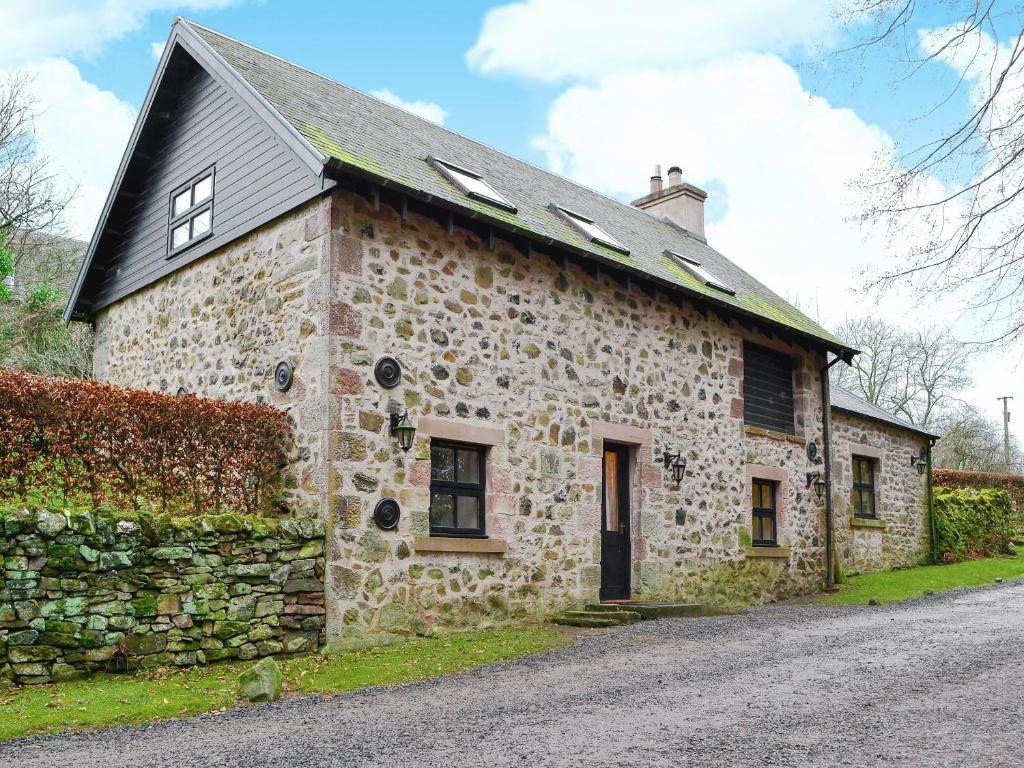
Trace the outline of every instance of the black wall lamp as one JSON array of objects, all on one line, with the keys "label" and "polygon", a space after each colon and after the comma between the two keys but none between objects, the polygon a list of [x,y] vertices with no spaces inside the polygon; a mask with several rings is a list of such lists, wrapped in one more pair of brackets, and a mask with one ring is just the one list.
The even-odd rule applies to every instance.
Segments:
[{"label": "black wall lamp", "polygon": [[826,486],[826,482],[822,477],[821,472],[816,471],[814,472],[808,472],[806,476],[807,480],[806,487],[810,488],[813,485],[818,500],[822,499]]},{"label": "black wall lamp", "polygon": [[672,454],[666,449],[663,454],[664,467],[666,470],[671,468],[673,480],[677,486],[682,482],[687,464],[685,457],[679,452]]},{"label": "black wall lamp", "polygon": [[390,414],[390,434],[397,437],[398,443],[403,452],[408,452],[413,445],[416,429],[409,416],[408,409],[403,414],[399,415],[396,411]]},{"label": "black wall lamp", "polygon": [[910,466],[916,468],[919,475],[923,475],[926,468],[927,453],[925,448],[921,448],[920,453],[916,455],[911,453],[910,458]]}]

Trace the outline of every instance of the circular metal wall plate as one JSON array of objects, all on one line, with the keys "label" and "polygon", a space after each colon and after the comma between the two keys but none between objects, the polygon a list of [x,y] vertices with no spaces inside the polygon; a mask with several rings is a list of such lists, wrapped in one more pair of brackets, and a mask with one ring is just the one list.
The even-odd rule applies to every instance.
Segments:
[{"label": "circular metal wall plate", "polygon": [[384,498],[377,503],[374,509],[373,517],[375,522],[378,527],[385,530],[389,530],[393,529],[397,526],[400,519],[400,508],[398,503],[395,499],[389,498]]},{"label": "circular metal wall plate", "polygon": [[806,450],[808,458],[811,462],[816,462],[818,457],[818,447],[816,442],[812,441],[807,444]]},{"label": "circular metal wall plate", "polygon": [[374,370],[374,374],[377,381],[381,386],[389,389],[393,388],[399,384],[401,380],[401,366],[395,358],[386,356],[379,359],[376,364]]},{"label": "circular metal wall plate", "polygon": [[274,380],[276,389],[281,392],[285,392],[289,390],[293,382],[294,376],[294,366],[288,361],[283,360],[278,363],[275,370]]}]

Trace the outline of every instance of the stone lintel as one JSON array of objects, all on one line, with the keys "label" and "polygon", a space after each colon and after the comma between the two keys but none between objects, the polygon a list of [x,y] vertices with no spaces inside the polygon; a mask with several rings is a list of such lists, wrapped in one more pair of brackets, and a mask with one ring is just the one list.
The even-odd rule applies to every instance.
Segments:
[{"label": "stone lintel", "polygon": [[638,445],[653,445],[653,430],[623,424],[599,421],[592,421],[591,426],[591,438],[614,442]]},{"label": "stone lintel", "polygon": [[745,426],[744,430],[746,437],[762,437],[774,440],[791,442],[792,443],[805,446],[807,442],[806,438],[800,435],[792,434],[751,426]]},{"label": "stone lintel", "polygon": [[432,536],[415,538],[413,547],[415,552],[441,552],[487,554],[504,554],[507,549],[507,543],[504,539],[488,538],[469,538]]},{"label": "stone lintel", "polygon": [[505,430],[501,427],[465,420],[451,419],[429,416],[421,416],[416,423],[416,427],[420,435],[470,444],[496,446],[504,446],[506,441]]}]

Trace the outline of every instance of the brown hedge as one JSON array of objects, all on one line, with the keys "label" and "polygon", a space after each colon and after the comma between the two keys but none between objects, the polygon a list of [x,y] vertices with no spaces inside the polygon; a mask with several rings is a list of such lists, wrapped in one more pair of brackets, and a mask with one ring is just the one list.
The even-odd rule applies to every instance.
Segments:
[{"label": "brown hedge", "polygon": [[259,511],[273,493],[290,434],[286,414],[266,405],[223,401],[134,390],[90,381],[51,378],[0,368],[0,501],[54,494],[54,489],[65,501],[86,497],[94,504],[115,503],[136,509],[144,505],[167,512],[206,512],[228,508],[249,514]]},{"label": "brown hedge", "polygon": [[1018,475],[949,469],[936,469],[933,473],[933,484],[937,486],[952,488],[994,489],[1006,491],[1012,498],[1016,507],[1020,512],[1024,512],[1024,476]]}]

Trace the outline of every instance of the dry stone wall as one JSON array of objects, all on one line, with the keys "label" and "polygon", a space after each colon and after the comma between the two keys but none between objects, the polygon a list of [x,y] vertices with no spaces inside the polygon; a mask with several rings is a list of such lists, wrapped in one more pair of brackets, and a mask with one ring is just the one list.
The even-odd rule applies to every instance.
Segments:
[{"label": "dry stone wall", "polygon": [[[835,519],[836,553],[846,571],[854,573],[907,567],[925,562],[928,555],[928,516],[925,478],[911,465],[910,457],[919,455],[927,440],[922,435],[834,409],[832,417],[833,437],[833,499]],[[853,480],[852,459],[855,455],[873,459],[875,469],[875,489],[877,521],[863,521],[855,517],[851,497]]]},{"label": "dry stone wall", "polygon": [[29,684],[69,679],[88,671],[121,671],[154,666],[188,666],[226,659],[251,659],[263,656],[312,652],[322,646],[324,627],[324,527],[320,517],[267,521],[230,514],[171,522],[165,519],[117,519],[104,514],[25,509],[0,512],[0,679]]}]

